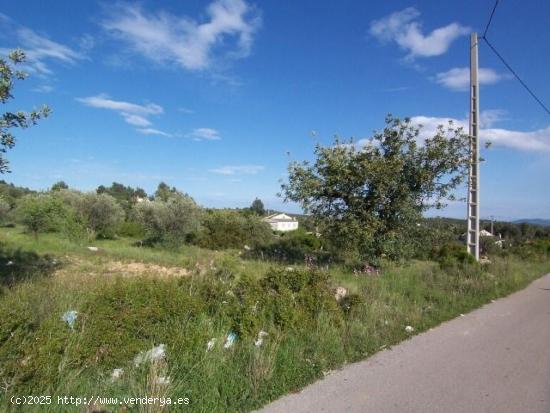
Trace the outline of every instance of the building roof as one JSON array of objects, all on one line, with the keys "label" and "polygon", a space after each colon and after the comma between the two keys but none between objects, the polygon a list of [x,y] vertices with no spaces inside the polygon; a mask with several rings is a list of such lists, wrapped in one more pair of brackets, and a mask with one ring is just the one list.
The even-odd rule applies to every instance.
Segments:
[{"label": "building roof", "polygon": [[293,217],[290,216],[283,213],[276,213],[278,214],[273,214],[268,216],[263,219],[266,222],[272,223],[283,222],[296,222],[297,220]]}]

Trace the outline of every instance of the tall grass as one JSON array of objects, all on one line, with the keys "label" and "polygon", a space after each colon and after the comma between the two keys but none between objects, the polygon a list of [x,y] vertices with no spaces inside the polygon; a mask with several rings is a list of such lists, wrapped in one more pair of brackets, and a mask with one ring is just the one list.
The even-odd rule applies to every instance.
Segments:
[{"label": "tall grass", "polygon": [[[550,269],[549,259],[520,260],[512,256],[496,259],[489,266],[459,265],[444,270],[436,263],[414,262],[401,266],[385,264],[378,276],[354,276],[338,266],[324,270],[288,269],[263,263],[244,262],[232,253],[219,253],[190,248],[179,251],[152,251],[131,246],[129,241],[100,242],[101,257],[49,235],[40,237],[38,243],[12,229],[9,235],[2,229],[3,248],[33,249],[42,260],[44,253],[68,256],[63,266],[50,273],[32,273],[3,288],[0,297],[0,364],[1,408],[8,411],[82,411],[81,407],[52,405],[20,409],[9,404],[11,395],[39,394],[84,396],[92,394],[104,397],[151,396],[189,397],[189,405],[178,410],[205,412],[249,411],[321,377],[330,370],[365,357],[409,337],[404,326],[411,325],[419,332],[520,288]],[[166,277],[106,275],[97,261],[143,259],[175,266],[184,259],[200,260],[202,253],[217,261],[205,271],[186,277]],[[165,345],[166,357],[135,365],[135,356],[161,344]],[[349,300],[338,303],[333,296],[335,286],[345,286],[349,291]],[[73,329],[60,318],[68,309],[79,312]],[[224,343],[229,332],[239,335],[234,345],[225,348]],[[162,407],[135,407],[131,411],[164,411]],[[255,345],[259,330],[269,333],[260,346]],[[114,369],[125,370],[119,379],[110,378]],[[209,351],[206,344],[213,338],[216,342]]]}]

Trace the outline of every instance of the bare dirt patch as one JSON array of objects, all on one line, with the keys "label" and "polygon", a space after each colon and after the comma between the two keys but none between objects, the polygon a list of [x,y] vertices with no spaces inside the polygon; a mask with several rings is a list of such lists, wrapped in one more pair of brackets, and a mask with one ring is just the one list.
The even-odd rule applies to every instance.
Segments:
[{"label": "bare dirt patch", "polygon": [[167,267],[155,264],[138,262],[129,262],[131,263],[116,261],[112,261],[106,264],[106,271],[110,273],[116,273],[128,276],[147,275],[165,277],[178,277],[190,275],[190,271],[184,268],[178,267]]}]

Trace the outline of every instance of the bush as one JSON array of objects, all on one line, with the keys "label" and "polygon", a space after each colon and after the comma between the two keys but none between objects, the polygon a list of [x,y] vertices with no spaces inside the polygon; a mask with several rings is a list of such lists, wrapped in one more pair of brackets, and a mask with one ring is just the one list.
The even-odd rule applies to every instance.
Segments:
[{"label": "bush", "polygon": [[75,210],[71,209],[70,208],[64,219],[61,226],[61,230],[66,237],[71,241],[80,244],[89,241],[92,236],[84,221],[80,218]]},{"label": "bush", "polygon": [[0,223],[1,225],[6,224],[9,218],[9,214],[11,210],[11,207],[8,201],[6,201],[0,194]]},{"label": "bush", "polygon": [[485,255],[492,256],[497,255],[501,255],[502,251],[502,245],[497,244],[498,238],[493,236],[494,237],[488,236],[481,236],[479,242],[480,240],[480,254]]},{"label": "bush", "polygon": [[162,244],[170,246],[178,246],[189,240],[199,229],[200,223],[200,209],[191,197],[183,195],[171,196],[167,201],[158,200],[142,202],[136,205],[136,215],[139,223],[144,227],[145,239],[149,244]]},{"label": "bush", "polygon": [[123,222],[125,215],[124,210],[112,196],[105,194],[97,194],[89,193],[82,197],[81,208],[80,212],[92,234],[100,238],[114,238],[117,227]]},{"label": "bush", "polygon": [[510,252],[524,260],[542,260],[547,259],[550,255],[550,239],[541,239],[543,240],[538,240],[526,242],[514,246],[510,248]]},{"label": "bush", "polygon": [[471,254],[467,252],[466,247],[460,243],[447,243],[441,247],[432,251],[432,258],[440,264],[441,268],[446,269],[458,266],[470,265],[476,264],[475,258]]},{"label": "bush", "polygon": [[21,222],[26,228],[30,232],[36,237],[42,232],[53,232],[58,231],[62,228],[63,222],[67,215],[68,211],[67,207],[59,199],[48,194],[25,195],[20,202],[17,210],[17,214]]},{"label": "bush", "polygon": [[129,220],[122,222],[119,226],[117,230],[117,234],[121,236],[133,238],[137,238],[142,239],[145,235],[145,230],[143,226],[138,222],[134,220]]},{"label": "bush", "polygon": [[264,222],[257,215],[245,215],[236,211],[226,210],[209,210],[203,217],[201,224],[201,230],[197,240],[197,244],[203,247],[212,249],[243,248],[244,245],[255,247],[266,244],[273,240],[273,234],[268,224]]},{"label": "bush", "polygon": [[275,242],[265,245],[261,245],[246,255],[255,258],[263,258],[275,261],[291,263],[303,262],[307,255],[313,257],[318,261],[326,261],[329,257],[328,253],[323,252],[321,240],[314,235],[307,233],[303,230],[298,230],[281,234],[280,238]]},{"label": "bush", "polygon": [[123,209],[113,196],[105,194],[88,193],[84,194],[78,191],[61,188],[51,192],[51,196],[65,204],[69,211],[63,224],[64,231],[71,240],[81,240],[85,238],[95,237],[102,238],[114,238],[120,225],[124,221],[125,214]]}]

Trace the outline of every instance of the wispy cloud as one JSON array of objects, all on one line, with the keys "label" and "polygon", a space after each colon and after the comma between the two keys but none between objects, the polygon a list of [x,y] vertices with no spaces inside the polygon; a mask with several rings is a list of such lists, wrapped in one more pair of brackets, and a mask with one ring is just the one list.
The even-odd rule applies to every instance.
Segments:
[{"label": "wispy cloud", "polygon": [[152,125],[152,122],[145,118],[145,117],[138,115],[126,113],[122,112],[121,114],[126,122],[134,126],[141,127],[147,127]]},{"label": "wispy cloud", "polygon": [[156,135],[168,137],[172,137],[173,135],[169,133],[157,129],[151,128],[139,128],[135,130],[138,131],[138,132],[147,135]]},{"label": "wispy cloud", "polygon": [[172,136],[171,134],[152,128],[152,122],[147,118],[152,115],[161,115],[164,111],[160,105],[154,103],[150,103],[143,105],[124,101],[120,101],[112,99],[106,94],[99,94],[99,95],[75,99],[87,106],[114,111],[120,114],[126,123],[136,127],[137,132],[148,135]]},{"label": "wispy cloud", "polygon": [[187,135],[189,137],[195,140],[220,140],[221,138],[220,132],[218,130],[211,128],[201,127],[203,128],[197,128]]},{"label": "wispy cloud", "polygon": [[194,114],[195,112],[194,110],[184,107],[180,107],[176,110],[178,110],[178,112],[186,114]]},{"label": "wispy cloud", "polygon": [[254,175],[261,171],[265,169],[264,166],[258,165],[235,165],[231,166],[225,166],[218,168],[208,170],[213,173],[224,175]]},{"label": "wispy cloud", "polygon": [[457,23],[453,23],[436,29],[430,33],[425,35],[422,31],[422,27],[418,20],[420,13],[416,8],[410,7],[375,21],[371,22],[369,33],[383,43],[395,42],[400,47],[408,52],[407,58],[412,59],[416,57],[428,57],[441,55],[447,52],[453,41],[459,37],[468,34],[470,29]]},{"label": "wispy cloud", "polygon": [[498,123],[508,119],[508,113],[506,110],[498,109],[488,109],[480,112],[480,128],[490,128]]},{"label": "wispy cloud", "polygon": [[[16,24],[12,19],[5,15],[0,13],[0,29],[7,33],[12,33],[13,39],[15,43],[13,47],[19,47],[23,49],[27,57],[25,70],[45,76],[54,74],[48,64],[54,61],[73,65],[79,60],[84,59],[85,55],[65,45],[49,39],[47,35],[38,33],[24,26]],[[12,47],[0,48],[0,54],[7,54]]]},{"label": "wispy cloud", "polygon": [[210,68],[215,60],[214,52],[218,52],[223,56],[231,58],[240,58],[248,56],[252,46],[255,33],[261,23],[259,16],[244,0],[215,0],[206,9],[207,20],[201,23],[186,16],[179,16],[163,11],[152,13],[144,11],[141,6],[131,3],[120,3],[111,9],[108,16],[101,24],[108,33],[128,44],[132,50],[155,62],[175,64],[187,70],[204,70]]},{"label": "wispy cloud", "polygon": [[[437,83],[452,90],[461,91],[469,90],[470,78],[470,70],[467,66],[462,68],[453,68],[445,72],[441,72],[436,75],[435,80]],[[510,77],[507,75],[501,74],[490,68],[479,68],[478,75],[478,80],[480,84],[487,85],[494,84]]]},{"label": "wispy cloud", "polygon": [[49,93],[53,91],[54,89],[54,87],[50,85],[44,84],[46,85],[40,85],[32,89],[32,91],[40,93]]},{"label": "wispy cloud", "polygon": [[[480,138],[483,142],[490,141],[493,145],[523,151],[537,151],[550,152],[550,126],[533,131],[520,131],[497,128],[493,128],[494,124],[503,119],[503,111],[493,110],[488,112],[481,112],[480,116],[480,120],[484,127],[480,131]],[[456,126],[461,126],[468,132],[468,120],[436,117],[417,116],[410,119],[415,123],[423,125],[421,136],[429,136],[434,134],[438,125],[447,125],[448,121],[452,120]]]},{"label": "wispy cloud", "polygon": [[77,98],[77,100],[86,105],[97,108],[108,109],[123,113],[140,115],[144,116],[151,115],[155,115],[163,113],[163,108],[159,105],[152,103],[141,105],[124,101],[118,101],[110,98],[109,95],[103,93],[98,95],[82,98]]}]

